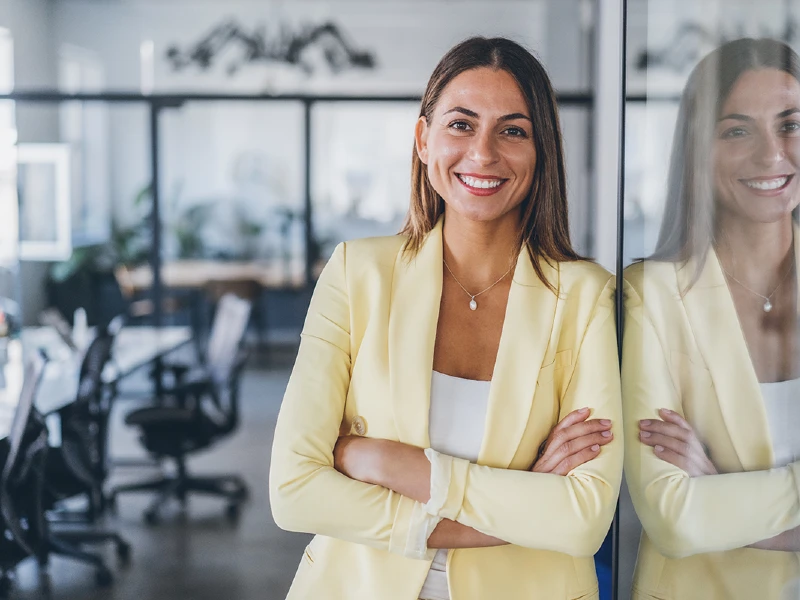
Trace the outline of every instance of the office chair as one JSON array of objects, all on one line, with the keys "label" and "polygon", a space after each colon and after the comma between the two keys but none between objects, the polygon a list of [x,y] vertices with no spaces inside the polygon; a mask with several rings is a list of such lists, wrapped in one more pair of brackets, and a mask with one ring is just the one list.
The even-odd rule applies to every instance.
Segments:
[{"label": "office chair", "polygon": [[129,492],[156,492],[156,497],[144,514],[147,524],[158,523],[160,508],[171,498],[176,497],[185,508],[189,492],[195,492],[221,497],[228,500],[226,513],[232,521],[238,517],[240,505],[248,496],[246,484],[236,475],[205,477],[192,476],[187,471],[186,456],[209,447],[235,431],[239,421],[239,379],[248,355],[240,348],[249,318],[252,304],[229,293],[220,299],[212,326],[204,361],[199,367],[177,364],[168,364],[163,368],[172,373],[173,380],[156,406],[135,410],[126,417],[125,422],[139,428],[143,445],[156,459],[172,459],[176,467],[176,474],[144,482],[118,486],[111,493],[109,500],[114,505],[117,494]]},{"label": "office chair", "polygon": [[[87,349],[81,365],[77,398],[74,402],[59,411],[61,426],[61,446],[50,449],[45,464],[43,503],[49,514],[50,537],[58,553],[94,564],[97,569],[97,582],[103,585],[111,583],[110,572],[96,555],[85,552],[82,546],[113,541],[119,559],[124,563],[128,561],[131,547],[116,531],[98,528],[94,525],[105,510],[103,486],[107,476],[107,426],[112,396],[102,379],[103,371],[111,358],[114,339],[123,322],[118,318],[102,329]],[[62,501],[82,495],[88,499],[88,509],[80,512],[57,510]]]},{"label": "office chair", "polygon": [[7,598],[11,589],[11,574],[20,561],[35,556],[43,573],[46,572],[48,557],[46,538],[47,525],[44,518],[44,511],[41,505],[42,467],[47,451],[47,430],[44,421],[33,405],[46,361],[44,356],[37,353],[26,363],[22,385],[10,432],[0,453],[3,463],[0,479],[0,598]]}]

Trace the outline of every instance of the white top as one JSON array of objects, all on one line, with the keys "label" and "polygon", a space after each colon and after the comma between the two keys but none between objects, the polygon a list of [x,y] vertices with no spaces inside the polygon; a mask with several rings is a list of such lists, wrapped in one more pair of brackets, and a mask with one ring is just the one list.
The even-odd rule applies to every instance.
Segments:
[{"label": "white top", "polygon": [[800,437],[796,434],[800,424],[800,378],[781,382],[761,383],[760,387],[765,406],[772,444],[774,457],[774,467],[780,467],[785,466],[800,459]]},{"label": "white top", "polygon": [[[444,454],[476,462],[482,444],[491,382],[465,379],[454,377],[433,371],[431,386],[429,422],[429,434],[431,448]],[[439,549],[436,554],[425,582],[419,596],[420,600],[450,600],[446,571],[447,549]]]}]

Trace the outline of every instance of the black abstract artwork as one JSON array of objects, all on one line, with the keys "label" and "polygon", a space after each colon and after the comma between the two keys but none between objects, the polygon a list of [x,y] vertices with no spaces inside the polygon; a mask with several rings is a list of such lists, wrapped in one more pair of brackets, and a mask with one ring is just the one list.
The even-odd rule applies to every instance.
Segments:
[{"label": "black abstract artwork", "polygon": [[[742,24],[722,34],[715,34],[700,24],[686,21],[677,27],[671,40],[660,49],[644,50],[635,55],[635,66],[640,71],[645,71],[649,69],[664,69],[673,71],[677,73],[684,73],[696,64],[701,57],[714,48],[728,41],[748,36]],[[785,22],[783,32],[761,31],[761,36],[780,40],[794,47],[800,39],[800,28],[797,21],[790,17]]]},{"label": "black abstract artwork", "polygon": [[215,65],[224,51],[232,47],[240,49],[238,55],[224,67],[228,75],[235,75],[243,65],[261,62],[283,63],[293,66],[310,75],[319,67],[320,55],[330,71],[336,73],[352,68],[375,69],[376,61],[373,53],[354,47],[335,23],[329,22],[317,25],[302,26],[297,31],[282,25],[273,37],[269,37],[264,26],[258,26],[251,34],[232,18],[214,27],[198,41],[183,49],[177,45],[170,46],[166,52],[166,58],[176,72],[194,66],[206,71]]}]

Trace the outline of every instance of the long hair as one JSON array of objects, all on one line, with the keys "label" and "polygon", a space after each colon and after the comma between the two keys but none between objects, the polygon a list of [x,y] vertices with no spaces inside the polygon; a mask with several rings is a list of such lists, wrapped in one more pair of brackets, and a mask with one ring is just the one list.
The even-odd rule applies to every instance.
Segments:
[{"label": "long hair", "polygon": [[[536,275],[548,287],[554,291],[554,286],[546,279],[539,259],[549,262],[570,261],[582,259],[571,246],[569,232],[565,165],[556,98],[549,78],[541,63],[527,50],[513,41],[503,38],[474,37],[461,42],[445,54],[432,73],[421,102],[420,115],[430,123],[437,104],[445,88],[456,76],[468,70],[484,67],[506,71],[515,79],[525,99],[533,124],[533,139],[536,151],[536,161],[532,186],[521,206],[521,225],[518,237],[518,248],[527,247]],[[412,150],[411,198],[409,211],[401,233],[409,236],[404,250],[413,256],[420,248],[426,235],[431,231],[444,211],[444,201],[431,185],[426,166],[418,157],[415,146]]]},{"label": "long hair", "polygon": [[668,172],[665,208],[656,249],[649,259],[685,263],[694,258],[697,262],[690,286],[700,275],[714,238],[715,228],[715,199],[713,169],[713,148],[715,128],[723,106],[740,76],[747,71],[766,68],[772,68],[787,72],[800,82],[800,58],[789,46],[777,40],[743,38],[726,43],[703,58],[691,73],[681,97]]}]

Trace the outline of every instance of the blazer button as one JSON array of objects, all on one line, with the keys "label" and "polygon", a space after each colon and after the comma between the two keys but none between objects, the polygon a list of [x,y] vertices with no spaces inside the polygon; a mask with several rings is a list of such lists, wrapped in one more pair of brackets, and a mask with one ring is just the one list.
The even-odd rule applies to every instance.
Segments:
[{"label": "blazer button", "polygon": [[367,424],[365,419],[360,416],[356,416],[353,421],[351,431],[360,437],[366,435],[367,429]]}]

